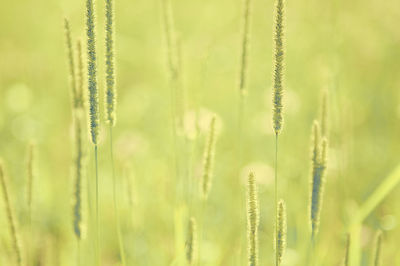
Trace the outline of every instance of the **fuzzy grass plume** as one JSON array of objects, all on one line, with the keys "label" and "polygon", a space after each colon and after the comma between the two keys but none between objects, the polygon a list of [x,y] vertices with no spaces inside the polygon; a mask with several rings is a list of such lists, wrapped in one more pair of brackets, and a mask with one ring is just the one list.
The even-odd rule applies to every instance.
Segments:
[{"label": "fuzzy grass plume", "polygon": [[214,157],[216,140],[216,118],[217,117],[213,116],[210,122],[209,133],[205,148],[204,154],[202,182],[202,193],[205,199],[206,198],[207,198],[211,187],[212,175],[214,161]]},{"label": "fuzzy grass plume", "polygon": [[248,248],[248,266],[258,266],[258,235],[259,217],[258,194],[256,180],[253,172],[250,172],[248,177],[247,188],[247,226]]},{"label": "fuzzy grass plume", "polygon": [[194,265],[195,263],[195,258],[197,246],[197,228],[196,219],[192,216],[189,221],[188,228],[186,244],[186,260],[188,265]]},{"label": "fuzzy grass plume", "polygon": [[87,49],[88,59],[87,63],[88,75],[89,106],[89,108],[91,140],[94,145],[97,145],[98,141],[99,127],[99,104],[97,82],[96,44],[95,21],[95,15],[94,0],[87,0],[86,3],[87,12],[86,16],[87,44]]},{"label": "fuzzy grass plume", "polygon": [[109,126],[114,126],[116,117],[115,113],[116,105],[116,90],[115,86],[116,84],[114,60],[115,62],[114,39],[114,0],[105,0],[105,8],[106,6],[105,15],[105,36],[106,34],[105,43],[106,50],[105,53],[106,77],[105,103],[106,111],[105,109],[106,117],[106,121],[111,125]]},{"label": "fuzzy grass plume", "polygon": [[243,16],[242,35],[241,46],[240,65],[239,86],[239,90],[242,96],[246,93],[246,74],[248,67],[248,55],[250,36],[250,29],[251,7],[251,0],[243,0],[244,1]]},{"label": "fuzzy grass plume", "polygon": [[322,205],[324,181],[327,163],[327,146],[328,144],[326,138],[323,138],[322,143],[320,141],[320,132],[319,125],[317,121],[315,121],[313,127],[313,135],[312,158],[311,182],[310,205],[310,214],[311,234],[311,238],[314,239],[319,230],[319,226],[320,214]]},{"label": "fuzzy grass plume", "polygon": [[277,228],[275,238],[276,246],[275,244],[276,250],[276,265],[281,265],[283,257],[286,247],[287,222],[286,210],[286,206],[284,200],[281,199],[278,204],[278,213]]},{"label": "fuzzy grass plume", "polygon": [[15,222],[12,210],[8,192],[4,170],[3,165],[3,164],[0,160],[0,179],[3,195],[8,223],[11,236],[16,259],[17,263],[18,266],[22,266],[22,260],[20,248],[18,239],[17,234]]},{"label": "fuzzy grass plume", "polygon": [[76,91],[77,95],[78,105],[79,109],[84,107],[84,93],[83,95],[84,89],[84,84],[85,80],[84,73],[83,50],[81,40],[77,40],[76,44],[77,58],[76,79]]},{"label": "fuzzy grass plume", "polygon": [[79,106],[79,102],[77,89],[76,82],[75,66],[74,57],[74,51],[72,43],[71,33],[69,21],[66,17],[64,20],[64,25],[66,42],[68,57],[69,74],[70,78],[70,83],[72,94],[73,107],[76,108]]},{"label": "fuzzy grass plume", "polygon": [[82,134],[82,122],[81,113],[77,112],[75,115],[74,128],[75,133],[74,136],[75,147],[74,170],[74,192],[73,215],[73,226],[75,235],[78,240],[82,239],[81,238],[82,230],[81,226],[82,220],[82,198],[81,194],[82,188],[82,183],[84,164],[84,156]]},{"label": "fuzzy grass plume", "polygon": [[283,117],[282,112],[283,106],[282,102],[283,94],[283,86],[284,56],[284,0],[276,0],[275,9],[274,41],[275,42],[274,59],[273,82],[273,128],[276,135],[280,133],[283,123]]}]

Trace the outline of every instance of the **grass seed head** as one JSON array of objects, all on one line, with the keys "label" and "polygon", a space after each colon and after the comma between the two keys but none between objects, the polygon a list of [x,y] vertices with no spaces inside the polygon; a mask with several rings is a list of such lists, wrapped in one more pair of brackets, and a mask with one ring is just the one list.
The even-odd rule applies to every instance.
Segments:
[{"label": "grass seed head", "polygon": [[97,145],[98,141],[99,129],[99,104],[97,82],[97,69],[96,46],[95,19],[94,0],[87,0],[86,3],[87,13],[86,13],[87,47],[88,61],[87,59],[88,77],[89,106],[89,115],[90,119],[89,124],[90,126],[91,140],[94,145]]},{"label": "grass seed head", "polygon": [[188,228],[186,244],[186,260],[189,266],[190,265],[194,265],[195,263],[195,258],[197,246],[197,228],[196,219],[192,216],[189,221]]},{"label": "grass seed head", "polygon": [[115,125],[116,115],[116,88],[115,67],[114,62],[115,62],[114,39],[114,26],[115,22],[114,15],[114,0],[105,0],[106,13],[105,28],[106,28],[105,35],[105,45],[106,49],[105,54],[105,58],[106,72],[105,74],[106,78],[105,103],[106,111],[105,109],[106,117],[106,122],[113,126]]},{"label": "grass seed head", "polygon": [[325,179],[325,175],[327,164],[327,155],[328,143],[326,138],[323,139],[321,144],[319,136],[320,134],[319,129],[318,122],[315,121],[313,127],[313,138],[311,168],[311,178],[310,201],[310,213],[311,237],[314,238],[318,232],[319,228],[320,213],[321,211],[323,195],[323,191]]},{"label": "grass seed head", "polygon": [[248,177],[247,188],[247,227],[248,249],[248,266],[258,266],[258,237],[259,217],[258,194],[256,180],[253,172],[250,172]]},{"label": "grass seed head", "polygon": [[68,59],[70,81],[70,84],[72,93],[72,97],[73,107],[76,108],[78,107],[79,103],[77,88],[76,83],[75,65],[74,58],[74,51],[72,43],[71,33],[69,21],[66,17],[64,20],[64,25],[66,42]]},{"label": "grass seed head", "polygon": [[275,236],[276,246],[275,244],[277,251],[276,253],[278,257],[277,258],[278,266],[282,263],[282,261],[286,247],[287,221],[286,210],[286,206],[284,200],[281,199],[278,203],[278,217],[276,234],[278,234]]},{"label": "grass seed head", "polygon": [[202,185],[202,189],[203,197],[206,199],[208,196],[211,187],[213,167],[214,163],[214,159],[216,139],[216,117],[215,115],[211,118],[208,137],[206,144],[204,153],[203,166]]},{"label": "grass seed head", "polygon": [[246,93],[246,81],[247,83],[246,76],[248,68],[248,56],[250,41],[250,29],[251,7],[251,0],[243,0],[244,4],[243,11],[243,19],[242,32],[241,47],[240,64],[239,87],[240,93],[243,95],[247,94]]},{"label": "grass seed head", "polygon": [[284,60],[284,0],[276,0],[275,9],[274,37],[275,48],[274,53],[274,59],[273,82],[273,128],[276,135],[277,135],[281,132],[283,124],[283,84]]}]

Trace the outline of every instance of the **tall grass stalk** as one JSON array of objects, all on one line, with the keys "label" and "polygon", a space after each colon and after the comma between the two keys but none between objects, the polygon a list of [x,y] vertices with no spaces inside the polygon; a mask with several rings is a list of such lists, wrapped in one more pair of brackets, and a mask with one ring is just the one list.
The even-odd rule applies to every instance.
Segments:
[{"label": "tall grass stalk", "polygon": [[[162,10],[163,29],[165,38],[167,66],[169,83],[171,88],[170,94],[171,110],[171,114],[174,143],[175,157],[177,153],[177,129],[176,104],[177,106],[176,97],[176,86],[178,79],[179,75],[178,68],[178,61],[176,52],[177,48],[177,42],[175,33],[174,28],[172,10],[171,4],[170,0],[161,0]],[[178,159],[176,158],[176,164],[178,164]],[[178,171],[178,166],[176,170]]]},{"label": "tall grass stalk", "polygon": [[[210,121],[209,127],[209,131],[205,145],[203,156],[203,162],[202,177],[200,183],[200,192],[202,200],[201,205],[201,232],[200,243],[202,243],[205,238],[205,220],[207,209],[207,200],[211,189],[212,181],[213,169],[215,153],[215,149],[217,137],[216,126],[216,117],[217,116],[213,115]],[[199,252],[199,256],[201,256],[201,246],[200,244]]]},{"label": "tall grass stalk", "polygon": [[[274,201],[275,211],[275,235],[278,235],[278,165],[278,136],[282,129],[283,121],[282,109],[283,107],[282,99],[283,95],[283,78],[284,66],[283,62],[284,58],[284,0],[276,0],[274,15],[275,16],[274,21],[274,59],[273,82],[273,129],[275,133],[275,184],[274,193],[275,197]],[[275,242],[275,265],[279,266],[279,258],[277,244]]]},{"label": "tall grass stalk", "polygon": [[16,262],[18,266],[22,266],[22,260],[20,248],[17,233],[15,222],[12,209],[7,187],[3,164],[1,160],[0,163],[0,179],[3,195],[8,223],[11,236],[13,244],[14,251],[15,253]]},{"label": "tall grass stalk", "polygon": [[89,107],[89,118],[91,141],[94,146],[95,168],[95,177],[96,183],[95,187],[96,195],[96,224],[95,245],[95,249],[97,265],[100,265],[100,233],[99,210],[99,191],[98,168],[98,143],[99,121],[99,110],[97,80],[96,51],[95,12],[94,0],[86,0],[86,7],[87,11],[86,16],[87,44],[88,62],[87,60],[88,76]]},{"label": "tall grass stalk", "polygon": [[251,172],[248,177],[247,188],[247,226],[248,248],[248,266],[258,266],[258,237],[259,215],[258,191],[257,188],[256,179],[253,172]]},{"label": "tall grass stalk", "polygon": [[114,0],[105,0],[105,60],[106,70],[105,77],[106,75],[105,106],[106,121],[109,125],[110,149],[110,157],[112,169],[113,195],[114,214],[116,221],[116,228],[117,234],[122,265],[126,265],[125,255],[122,238],[120,222],[119,218],[118,205],[116,193],[116,181],[114,160],[113,147],[113,128],[116,122],[116,89],[115,66],[114,34],[115,21],[114,14]]},{"label": "tall grass stalk", "polygon": [[173,157],[175,168],[176,188],[175,199],[178,204],[185,204],[184,200],[185,196],[183,189],[185,180],[182,179],[185,178],[184,167],[187,167],[185,155],[182,151],[185,149],[185,140],[180,136],[184,131],[183,121],[184,109],[184,102],[181,69],[180,47],[175,29],[173,12],[172,11],[171,0],[161,0],[162,21],[165,40],[166,61],[168,76],[168,80],[170,91],[170,111],[173,148]]}]

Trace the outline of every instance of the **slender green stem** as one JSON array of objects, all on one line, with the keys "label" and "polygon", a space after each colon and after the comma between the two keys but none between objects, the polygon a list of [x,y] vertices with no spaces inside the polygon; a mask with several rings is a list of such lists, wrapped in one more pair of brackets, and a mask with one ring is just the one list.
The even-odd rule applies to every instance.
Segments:
[{"label": "slender green stem", "polygon": [[[245,108],[245,104],[246,96],[244,91],[240,90],[239,96],[238,111],[238,133],[237,160],[237,166],[236,173],[238,178],[240,178],[241,173],[241,169],[243,165],[243,149],[244,129],[243,131],[244,126]],[[241,261],[242,256],[243,252],[242,247],[245,247],[246,235],[244,234],[240,234],[240,243],[239,259],[237,260]],[[240,204],[240,212],[241,214],[245,213],[246,209],[246,201],[245,197],[241,197]]]},{"label": "slender green stem", "polygon": [[28,226],[29,230],[28,235],[28,241],[26,249],[27,251],[27,264],[28,266],[32,264],[31,259],[31,250],[33,234],[32,225],[32,220],[31,205],[29,205],[28,214]]},{"label": "slender green stem", "polygon": [[99,191],[98,172],[98,147],[96,143],[94,148],[95,158],[95,173],[96,181],[95,179],[96,185],[96,242],[96,259],[97,265],[100,265],[100,246],[99,242],[100,234],[99,211]]},{"label": "slender green stem", "polygon": [[314,266],[315,264],[315,255],[314,257],[315,251],[315,244],[316,240],[314,235],[312,235],[310,242],[309,250],[309,254],[307,263],[309,263],[306,265]]},{"label": "slender green stem", "polygon": [[77,266],[80,266],[80,252],[81,254],[80,249],[80,239],[77,239]]},{"label": "slender green stem", "polygon": [[198,246],[198,265],[202,265],[201,263],[202,257],[202,253],[204,250],[202,245],[205,239],[205,226],[206,206],[206,200],[203,199],[201,205],[201,215],[200,213],[201,221],[201,228],[199,241]]},{"label": "slender green stem", "polygon": [[244,118],[245,108],[245,96],[243,92],[241,92],[239,97],[239,104],[238,131],[238,140],[239,162],[241,165],[242,161],[242,151],[243,127]]},{"label": "slender green stem", "polygon": [[116,181],[114,164],[113,145],[112,126],[110,123],[110,129],[109,127],[110,133],[110,155],[112,168],[113,186],[113,196],[114,208],[116,223],[117,234],[119,245],[120,253],[122,264],[124,266],[126,265],[125,255],[123,243],[121,233],[121,228],[119,218],[118,206],[116,192]]},{"label": "slender green stem", "polygon": [[[277,171],[278,165],[278,134],[276,134],[275,143],[275,187],[274,191],[275,197],[274,201],[275,207],[275,238],[278,236],[278,169]],[[278,266],[279,262],[278,253],[277,240],[275,239],[275,265]]]}]

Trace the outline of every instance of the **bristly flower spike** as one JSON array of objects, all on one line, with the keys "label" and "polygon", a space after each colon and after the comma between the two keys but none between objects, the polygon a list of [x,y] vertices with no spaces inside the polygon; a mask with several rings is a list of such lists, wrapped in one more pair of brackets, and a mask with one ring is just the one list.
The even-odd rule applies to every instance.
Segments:
[{"label": "bristly flower spike", "polygon": [[209,133],[204,152],[203,167],[202,185],[202,189],[203,197],[206,199],[208,196],[211,187],[212,175],[213,168],[214,162],[215,144],[216,142],[216,118],[217,117],[213,116],[210,122]]},{"label": "bristly flower spike", "polygon": [[247,226],[248,248],[248,266],[258,266],[258,235],[259,217],[258,194],[256,180],[253,172],[250,172],[248,177],[247,190]]},{"label": "bristly flower spike", "polygon": [[277,257],[277,266],[281,265],[284,254],[286,247],[287,222],[286,210],[286,206],[284,200],[281,199],[278,204],[278,218],[277,227],[278,227],[276,231],[277,235],[275,237],[277,252],[276,251]]},{"label": "bristly flower spike", "polygon": [[99,110],[97,80],[96,46],[95,25],[95,19],[94,0],[87,0],[86,4],[87,10],[86,22],[87,26],[87,43],[88,63],[88,80],[89,102],[90,129],[91,136],[91,140],[94,145],[97,145],[98,141],[99,127]]},{"label": "bristly flower spike", "polygon": [[275,11],[274,39],[275,44],[274,57],[273,84],[273,128],[276,136],[281,132],[283,123],[283,116],[282,112],[283,106],[282,99],[283,101],[283,87],[284,57],[284,0],[276,0]]},{"label": "bristly flower spike", "polygon": [[106,117],[106,122],[110,124],[110,126],[114,126],[116,117],[116,88],[115,67],[114,63],[115,59],[114,42],[114,0],[106,0],[106,18],[105,25],[106,29],[105,33],[106,37],[105,41],[106,53],[105,51],[106,77],[105,103],[106,111],[105,109]]},{"label": "bristly flower spike", "polygon": [[310,200],[310,216],[311,234],[311,238],[314,239],[319,230],[319,226],[320,214],[322,205],[324,184],[325,180],[325,175],[327,164],[327,155],[328,143],[326,138],[323,139],[321,144],[319,138],[320,134],[319,123],[315,121],[313,127],[313,136],[312,157],[311,164],[312,164]]}]

